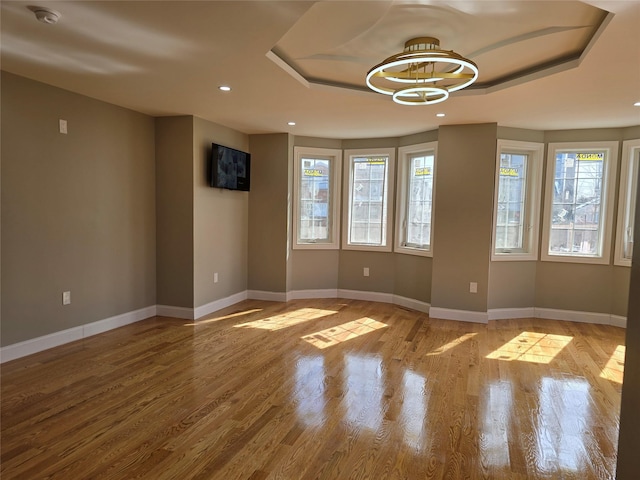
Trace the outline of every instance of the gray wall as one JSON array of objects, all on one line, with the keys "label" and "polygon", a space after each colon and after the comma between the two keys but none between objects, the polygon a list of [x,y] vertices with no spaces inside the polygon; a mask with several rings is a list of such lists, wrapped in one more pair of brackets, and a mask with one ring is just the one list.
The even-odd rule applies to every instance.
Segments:
[{"label": "gray wall", "polygon": [[[234,130],[195,117],[193,139],[193,209],[194,255],[192,259],[194,280],[194,306],[198,307],[246,290],[248,274],[248,214],[250,193],[211,188],[207,182],[207,168],[212,143],[216,143],[248,152],[249,146],[248,136]],[[218,273],[218,283],[214,283],[214,273]]]},{"label": "gray wall", "polygon": [[161,305],[190,308],[194,307],[194,262],[193,214],[194,210],[193,189],[193,116],[187,116],[157,118],[155,123],[156,131],[156,171],[157,205],[156,213],[157,229],[157,302]]},{"label": "gray wall", "polygon": [[250,151],[252,155],[251,176],[251,192],[249,198],[249,246],[248,265],[249,270],[248,289],[283,293],[287,291],[288,254],[288,241],[289,235],[288,224],[290,195],[289,191],[290,175],[289,169],[292,155],[292,137],[287,134],[267,134],[263,135],[251,135],[249,139]]},{"label": "gray wall", "polygon": [[[626,347],[620,417],[620,426],[618,448],[618,459],[616,476],[617,480],[636,480],[640,471],[640,455],[638,455],[638,444],[640,444],[640,415],[638,415],[638,407],[640,403],[640,260],[640,242],[634,242],[634,248],[629,291],[628,318],[625,343]],[[634,238],[640,238],[640,208],[637,208],[635,214]],[[640,206],[640,188],[635,202]]]},{"label": "gray wall", "polygon": [[[434,217],[434,248],[431,301],[432,306],[452,309],[483,312],[487,311],[490,251],[492,227],[493,193],[497,132],[497,124],[441,126],[438,137],[438,154],[436,180],[436,195]],[[478,282],[478,294],[469,293],[469,282]]]},{"label": "gray wall", "polygon": [[536,293],[536,272],[537,262],[533,261],[511,262],[513,261],[495,261],[490,263],[489,281],[488,304],[488,309],[511,308],[530,308],[536,306],[535,291]]},{"label": "gray wall", "polygon": [[[156,235],[155,210],[154,120],[150,117],[7,73],[2,71],[1,83],[2,225],[2,319],[1,334],[3,346],[99,320],[156,304]],[[59,134],[58,119],[68,120],[68,134]],[[62,291],[71,291],[71,305],[62,306]]]}]

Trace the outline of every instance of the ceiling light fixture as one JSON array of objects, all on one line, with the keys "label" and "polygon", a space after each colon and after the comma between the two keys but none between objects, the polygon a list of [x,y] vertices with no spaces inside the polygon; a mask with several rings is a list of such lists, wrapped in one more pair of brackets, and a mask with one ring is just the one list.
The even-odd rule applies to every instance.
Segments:
[{"label": "ceiling light fixture", "polygon": [[640,100],[639,102],[635,102],[634,105],[635,106],[640,106]]},{"label": "ceiling light fixture", "polygon": [[231,91],[231,87],[224,85],[217,87],[222,91],[227,92]]},{"label": "ceiling light fixture", "polygon": [[56,24],[61,16],[59,12],[46,7],[32,6],[27,7],[35,14],[37,20],[43,23],[48,24]]},{"label": "ceiling light fixture", "polygon": [[390,95],[395,102],[404,105],[427,105],[441,102],[449,98],[450,93],[464,88],[475,82],[479,74],[477,66],[471,61],[452,51],[446,51],[439,48],[440,43],[438,39],[431,37],[419,37],[406,41],[403,52],[393,55],[374,67],[367,73],[366,82],[368,87],[381,94]]},{"label": "ceiling light fixture", "polygon": [[289,126],[295,126],[296,124],[296,122],[290,121],[288,123]]},{"label": "ceiling light fixture", "polygon": [[445,117],[445,113],[437,113],[436,116],[439,117]]}]

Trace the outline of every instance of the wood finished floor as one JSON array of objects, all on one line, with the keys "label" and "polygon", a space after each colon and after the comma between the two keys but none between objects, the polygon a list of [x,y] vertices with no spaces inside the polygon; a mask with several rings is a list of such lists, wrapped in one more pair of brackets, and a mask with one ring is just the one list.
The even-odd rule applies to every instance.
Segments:
[{"label": "wood finished floor", "polygon": [[20,479],[410,479],[609,479],[614,478],[625,331],[615,327],[544,320],[502,320],[483,325],[431,319],[426,315],[391,305],[351,300],[323,299],[282,304],[247,300],[196,323],[158,317],[4,364],[1,379],[1,479]]}]

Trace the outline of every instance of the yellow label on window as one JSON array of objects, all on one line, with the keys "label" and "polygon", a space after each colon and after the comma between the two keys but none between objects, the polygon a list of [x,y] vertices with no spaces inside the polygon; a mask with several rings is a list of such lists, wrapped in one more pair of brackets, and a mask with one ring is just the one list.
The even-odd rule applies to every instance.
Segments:
[{"label": "yellow label on window", "polygon": [[362,158],[357,158],[355,159],[355,163],[359,163],[361,164],[365,163],[371,165],[385,165],[387,160],[387,157],[363,157],[365,158],[360,157]]},{"label": "yellow label on window", "polygon": [[321,170],[317,169],[305,169],[304,172],[304,176],[319,177],[324,175]]},{"label": "yellow label on window", "polygon": [[432,172],[430,167],[420,167],[415,169],[414,176],[426,176],[431,175]]},{"label": "yellow label on window", "polygon": [[577,153],[575,158],[579,161],[603,161],[604,159],[604,153],[600,152],[601,153]]},{"label": "yellow label on window", "polygon": [[519,170],[518,168],[508,167],[500,167],[500,175],[502,176],[519,177]]}]

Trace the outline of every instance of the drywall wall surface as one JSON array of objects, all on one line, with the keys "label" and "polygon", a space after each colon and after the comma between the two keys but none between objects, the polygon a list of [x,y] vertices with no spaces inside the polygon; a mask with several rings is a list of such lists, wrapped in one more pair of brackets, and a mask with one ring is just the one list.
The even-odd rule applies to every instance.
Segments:
[{"label": "drywall wall surface", "polygon": [[612,305],[612,292],[614,276],[614,267],[607,265],[580,264],[544,261],[538,263],[536,271],[536,307],[610,314]]},{"label": "drywall wall surface", "polygon": [[[156,256],[154,120],[150,117],[2,71],[1,85],[2,225],[2,345],[8,345],[126,313],[156,304]],[[63,291],[71,291],[71,305],[62,305]],[[66,120],[67,134],[60,133],[59,120]]]},{"label": "drywall wall surface", "polygon": [[[458,310],[486,312],[487,308],[493,201],[493,194],[496,148],[497,124],[478,124],[474,125],[453,125],[441,127],[438,136],[438,154],[436,178],[436,193],[434,221],[434,253],[432,271],[431,306]],[[477,293],[470,293],[470,282],[477,282]]]},{"label": "drywall wall surface", "polygon": [[156,119],[156,170],[157,206],[156,210],[157,228],[157,296],[158,304],[177,307],[194,308],[193,281],[193,213],[194,209],[193,198],[193,116],[177,116],[175,117],[161,117]]},{"label": "drywall wall surface", "polygon": [[[640,472],[640,455],[638,455],[638,444],[640,444],[640,415],[638,415],[638,405],[640,405],[640,260],[640,242],[635,242],[633,254],[634,261],[631,268],[627,322],[625,345],[626,349],[624,364],[624,375],[622,389],[616,480],[635,480]],[[635,210],[634,238],[640,238],[640,208]],[[640,204],[640,189],[635,203]]]},{"label": "drywall wall surface", "polygon": [[251,190],[249,195],[248,258],[248,286],[250,290],[274,292],[287,292],[288,223],[290,194],[289,185],[289,172],[290,158],[292,154],[291,141],[288,134],[249,135],[249,148],[252,155]]},{"label": "drywall wall surface", "polygon": [[[392,294],[394,290],[395,270],[395,261],[393,253],[379,252],[373,252],[350,250],[340,250],[339,279],[338,284],[340,289],[352,290],[370,292],[388,293]],[[369,268],[369,275],[365,277],[364,268]]]},{"label": "drywall wall surface", "polygon": [[424,132],[410,135],[398,138],[398,146],[408,146],[437,141],[438,137],[438,130],[432,130]]},{"label": "drywall wall surface", "polygon": [[219,144],[247,152],[249,148],[248,135],[214,123],[195,117],[193,139],[194,251],[193,265],[194,271],[194,306],[199,307],[247,290],[248,260],[248,213],[250,192],[234,191],[210,187],[208,181],[210,157],[213,143]]},{"label": "drywall wall surface", "polygon": [[393,294],[403,297],[416,300],[427,303],[431,303],[432,258],[428,257],[395,253],[394,289]]},{"label": "drywall wall surface", "polygon": [[545,142],[551,143],[576,142],[610,141],[618,141],[622,139],[622,129],[614,128],[604,128],[600,129],[588,129],[566,130],[545,131]]},{"label": "drywall wall surface", "polygon": [[292,250],[290,253],[290,258],[289,262],[292,267],[290,279],[289,290],[299,291],[300,290],[334,290],[338,288],[339,256],[339,250]]},{"label": "drywall wall surface", "polygon": [[635,126],[622,129],[622,136],[623,140],[627,140],[638,139],[640,138],[640,125],[636,126]]},{"label": "drywall wall surface", "polygon": [[493,261],[490,265],[489,282],[488,309],[513,308],[530,308],[535,306],[535,297],[536,275],[537,262],[533,261]]},{"label": "drywall wall surface", "polygon": [[499,139],[530,142],[544,143],[544,132],[535,130],[516,128],[510,127],[498,126],[497,131],[497,136]]},{"label": "drywall wall surface", "polygon": [[317,148],[338,149],[342,149],[342,140],[336,139],[329,139],[317,137],[295,136],[293,140],[295,146]]},{"label": "drywall wall surface", "polygon": [[614,266],[612,274],[612,288],[611,309],[610,313],[614,315],[625,317],[627,316],[628,302],[629,304],[630,281],[631,269],[628,267]]},{"label": "drywall wall surface", "polygon": [[342,141],[342,148],[346,150],[351,149],[363,149],[386,148],[392,148],[397,147],[399,143],[398,138],[392,137],[386,137],[382,138],[356,139],[347,139]]}]

